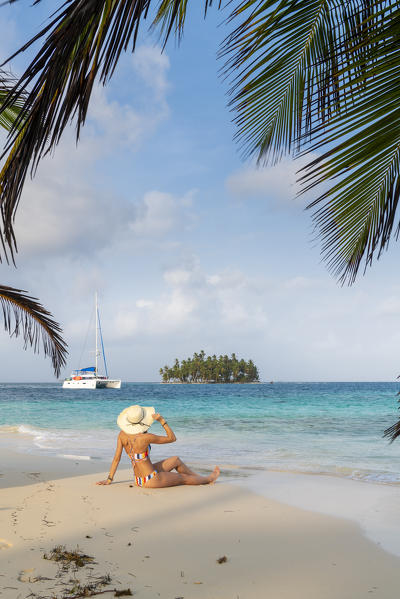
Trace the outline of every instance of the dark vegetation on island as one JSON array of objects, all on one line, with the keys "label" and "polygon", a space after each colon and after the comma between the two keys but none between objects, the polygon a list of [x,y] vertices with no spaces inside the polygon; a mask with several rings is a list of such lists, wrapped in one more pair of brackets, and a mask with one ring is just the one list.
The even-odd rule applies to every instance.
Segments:
[{"label": "dark vegetation on island", "polygon": [[247,361],[243,359],[238,359],[234,353],[229,357],[226,355],[214,356],[206,356],[203,350],[198,353],[194,353],[192,358],[188,358],[180,362],[177,358],[172,368],[167,365],[159,370],[163,383],[248,383],[259,382],[259,375],[257,367],[251,359]]}]

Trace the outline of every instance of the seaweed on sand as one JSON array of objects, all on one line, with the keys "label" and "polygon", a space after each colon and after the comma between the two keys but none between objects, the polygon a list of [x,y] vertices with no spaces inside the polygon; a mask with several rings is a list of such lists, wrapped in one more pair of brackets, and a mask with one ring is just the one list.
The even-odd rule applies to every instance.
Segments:
[{"label": "seaweed on sand", "polygon": [[82,585],[78,580],[74,581],[74,585],[70,588],[64,590],[63,595],[63,599],[76,599],[90,597],[97,595],[103,594],[111,591],[111,589],[101,590],[103,586],[107,586],[111,584],[111,578],[109,575],[102,577],[95,582]]},{"label": "seaweed on sand", "polygon": [[[86,598],[113,592],[115,597],[130,596],[134,596],[129,588],[124,590],[110,589],[103,588],[112,584],[112,580],[110,575],[105,575],[98,577],[94,577],[90,575],[92,581],[83,583],[76,578],[72,578],[68,582],[64,581],[63,584],[64,588],[61,596],[52,595],[51,599],[77,599]],[[95,564],[94,557],[81,552],[78,547],[74,550],[67,550],[63,544],[55,547],[50,553],[42,555],[44,559],[54,561],[61,567],[60,578],[72,568],[76,572],[80,568],[90,565]],[[46,599],[35,594],[31,594],[36,599]]]},{"label": "seaweed on sand", "polygon": [[114,591],[114,597],[133,596],[133,594],[130,589],[119,590],[115,589],[100,590],[99,585],[100,583],[89,584],[82,586],[78,583],[79,584],[68,590],[64,592],[68,594],[64,594],[62,599],[78,599],[92,597],[94,596],[112,592]]},{"label": "seaweed on sand", "polygon": [[55,561],[61,565],[63,569],[68,570],[72,566],[76,568],[80,568],[86,566],[87,564],[91,564],[95,563],[94,558],[81,552],[78,547],[74,550],[67,550],[65,546],[61,545],[57,546],[48,554],[44,553],[43,559]]},{"label": "seaweed on sand", "polygon": [[[62,592],[62,596],[59,597],[54,594],[51,599],[80,599],[92,597],[108,593],[114,592],[114,597],[133,596],[133,594],[129,588],[121,590],[113,589],[102,589],[102,587],[107,586],[111,584],[111,577],[108,575],[101,577],[95,582],[82,585],[79,580],[73,580],[73,586],[69,588],[65,588]],[[38,595],[32,592],[28,597],[31,597],[35,599],[49,599],[48,597]]]}]

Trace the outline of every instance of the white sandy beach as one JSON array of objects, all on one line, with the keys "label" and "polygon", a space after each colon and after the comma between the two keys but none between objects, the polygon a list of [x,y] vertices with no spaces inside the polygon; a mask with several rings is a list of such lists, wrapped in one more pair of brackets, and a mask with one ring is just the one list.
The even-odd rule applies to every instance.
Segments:
[{"label": "white sandy beach", "polygon": [[[107,471],[107,465],[87,463],[17,454],[1,450],[1,597],[7,599],[69,597],[65,590],[74,586],[73,579],[79,579],[81,586],[109,573],[111,577],[110,591],[101,596],[114,597],[114,589],[130,589],[136,597],[157,598],[253,599],[262,597],[288,599],[355,599],[373,597],[392,599],[397,596],[400,581],[399,560],[365,537],[357,523],[282,504],[240,486],[220,481],[211,486],[148,490],[131,487],[131,470],[118,470],[115,483],[107,487],[96,486],[95,482]],[[64,545],[68,549],[78,549],[95,558],[95,563],[73,572],[61,572],[56,563],[42,558],[58,545]],[[227,556],[227,562],[219,564],[217,559]]]}]

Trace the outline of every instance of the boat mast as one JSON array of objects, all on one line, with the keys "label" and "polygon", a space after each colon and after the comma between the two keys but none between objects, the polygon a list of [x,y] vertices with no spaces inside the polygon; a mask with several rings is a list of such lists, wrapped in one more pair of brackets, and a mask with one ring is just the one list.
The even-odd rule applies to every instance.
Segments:
[{"label": "boat mast", "polygon": [[97,291],[95,294],[95,347],[95,375],[97,378],[98,362],[98,308]]},{"label": "boat mast", "polygon": [[[105,355],[104,343],[103,340],[102,329],[100,319],[99,310],[98,312],[98,331],[100,339],[102,353],[104,366],[105,372],[106,377],[108,378],[108,372],[107,363]],[[100,349],[99,351],[99,356],[100,354]]]}]

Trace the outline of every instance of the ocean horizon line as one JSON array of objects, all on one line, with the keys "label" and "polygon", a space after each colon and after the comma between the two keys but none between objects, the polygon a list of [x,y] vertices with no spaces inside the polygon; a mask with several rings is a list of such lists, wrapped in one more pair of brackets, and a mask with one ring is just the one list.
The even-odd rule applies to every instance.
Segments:
[{"label": "ocean horizon line", "polygon": [[[336,380],[332,379],[320,380],[316,379],[292,380],[280,380],[276,379],[264,380],[257,382],[245,383],[182,383],[178,382],[174,383],[164,383],[159,380],[134,380],[130,381],[122,379],[122,384],[149,384],[172,385],[208,385],[216,386],[227,385],[231,386],[236,385],[242,386],[247,385],[251,385],[264,384],[268,385],[273,384],[341,384],[371,384],[375,383],[390,384],[400,384],[400,380],[374,379],[339,379]],[[64,379],[58,379],[56,380],[21,380],[17,381],[13,380],[6,380],[0,381],[0,384],[61,384]]]}]

